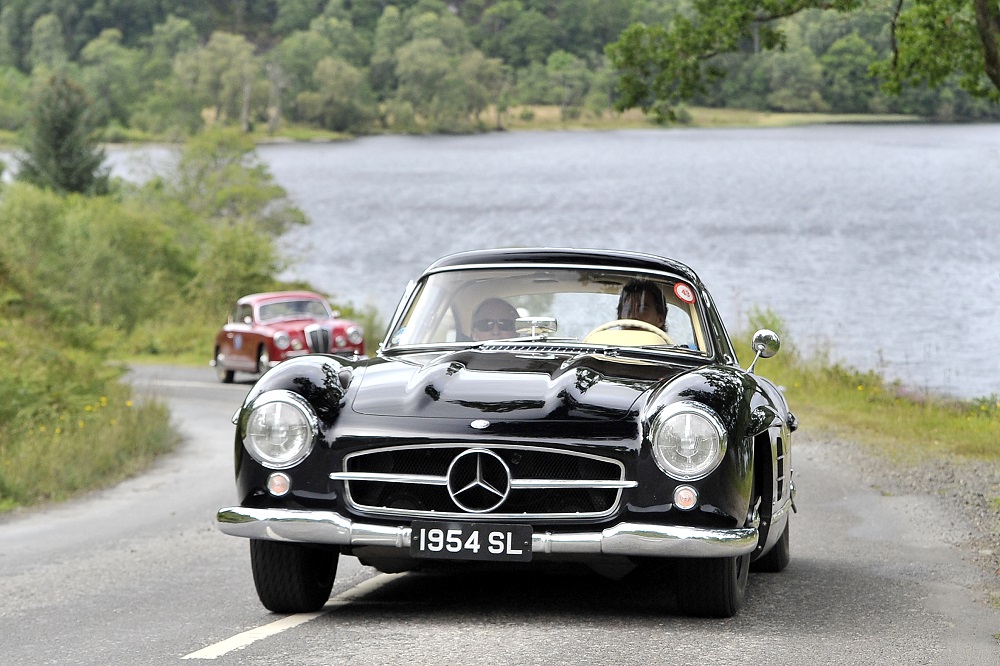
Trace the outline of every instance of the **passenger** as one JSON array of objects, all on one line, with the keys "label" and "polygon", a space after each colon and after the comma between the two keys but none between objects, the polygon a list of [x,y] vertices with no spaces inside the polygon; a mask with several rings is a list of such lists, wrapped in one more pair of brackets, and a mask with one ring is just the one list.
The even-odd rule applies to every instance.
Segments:
[{"label": "passenger", "polygon": [[494,340],[515,337],[515,323],[518,316],[517,310],[505,300],[498,298],[490,298],[483,301],[474,311],[472,321],[472,338],[476,341]]},{"label": "passenger", "polygon": [[617,310],[617,318],[637,320],[651,324],[662,330],[666,331],[666,303],[662,291],[654,282],[647,280],[633,279],[623,287],[620,297]]}]

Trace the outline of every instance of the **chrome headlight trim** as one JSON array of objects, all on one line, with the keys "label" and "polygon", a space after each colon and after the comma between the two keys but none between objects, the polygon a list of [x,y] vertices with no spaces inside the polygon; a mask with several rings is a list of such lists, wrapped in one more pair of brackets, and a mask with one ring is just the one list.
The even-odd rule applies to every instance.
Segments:
[{"label": "chrome headlight trim", "polygon": [[244,447],[252,458],[269,469],[285,469],[295,466],[308,456],[312,450],[319,431],[318,419],[312,407],[302,396],[287,390],[272,390],[257,396],[248,406],[248,414],[241,422],[241,435]]},{"label": "chrome headlight trim", "polygon": [[357,326],[349,326],[346,331],[347,338],[350,343],[356,345],[361,343],[364,338],[363,330]]},{"label": "chrome headlight trim", "polygon": [[281,350],[287,350],[291,344],[291,339],[288,333],[284,331],[279,331],[274,334],[273,339],[274,345]]},{"label": "chrome headlight trim", "polygon": [[655,415],[651,423],[649,436],[654,460],[661,471],[673,479],[681,481],[695,481],[708,477],[719,465],[727,452],[728,438],[725,427],[716,413],[704,405],[690,401],[682,401],[666,406]]}]

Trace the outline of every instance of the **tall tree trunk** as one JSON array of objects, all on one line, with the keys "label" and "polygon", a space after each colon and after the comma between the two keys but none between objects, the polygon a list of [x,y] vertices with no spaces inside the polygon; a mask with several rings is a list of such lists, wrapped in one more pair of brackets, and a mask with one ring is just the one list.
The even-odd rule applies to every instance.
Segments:
[{"label": "tall tree trunk", "polygon": [[1000,39],[1000,8],[995,0],[973,0],[977,28],[982,45],[986,75],[998,90],[1000,90],[1000,47],[997,46]]},{"label": "tall tree trunk", "polygon": [[249,132],[249,108],[250,102],[251,84],[249,80],[244,82],[240,116],[241,129],[244,133]]}]

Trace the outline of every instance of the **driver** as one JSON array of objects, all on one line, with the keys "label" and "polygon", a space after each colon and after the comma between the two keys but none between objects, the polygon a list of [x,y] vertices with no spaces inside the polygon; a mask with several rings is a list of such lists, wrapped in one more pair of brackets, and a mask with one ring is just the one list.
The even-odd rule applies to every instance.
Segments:
[{"label": "driver", "polygon": [[617,310],[617,318],[643,321],[666,331],[666,304],[662,291],[653,281],[638,279],[632,279],[623,288],[619,300]]},{"label": "driver", "polygon": [[472,321],[472,338],[476,341],[494,340],[514,337],[515,333],[516,320],[519,316],[517,310],[505,300],[498,298],[487,298],[474,311]]}]

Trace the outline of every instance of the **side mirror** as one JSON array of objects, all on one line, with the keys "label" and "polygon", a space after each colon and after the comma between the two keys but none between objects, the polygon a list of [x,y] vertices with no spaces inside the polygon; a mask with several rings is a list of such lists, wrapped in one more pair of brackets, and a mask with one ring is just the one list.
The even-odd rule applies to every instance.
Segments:
[{"label": "side mirror", "polygon": [[780,339],[776,333],[767,329],[761,329],[756,332],[752,339],[752,348],[755,353],[755,357],[747,371],[753,374],[757,361],[761,358],[770,358],[777,354],[780,348]]}]

